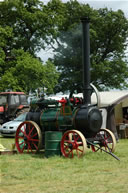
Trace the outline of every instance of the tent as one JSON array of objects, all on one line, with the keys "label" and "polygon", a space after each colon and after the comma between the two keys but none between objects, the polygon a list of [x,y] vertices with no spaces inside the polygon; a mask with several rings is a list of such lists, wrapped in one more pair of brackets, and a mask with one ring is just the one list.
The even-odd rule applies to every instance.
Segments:
[{"label": "tent", "polygon": [[[108,92],[101,92],[99,93],[100,99],[100,105],[99,105],[102,112],[103,118],[102,128],[106,128],[105,127],[109,129],[114,133],[117,140],[118,140],[119,129],[121,125],[122,128],[123,120],[123,110],[124,108],[128,109],[128,96],[128,91],[110,91]],[[91,99],[93,104],[95,104],[97,100],[96,98],[96,94],[93,93]],[[127,109],[127,114],[128,112],[128,110]],[[128,136],[124,136],[127,137],[128,137]],[[118,131],[118,135],[117,133]]]},{"label": "tent", "polygon": [[[121,105],[125,106],[123,107],[128,106],[128,91],[108,91],[106,92],[99,92],[100,100],[100,106],[101,108],[106,107],[113,107],[122,102],[124,103]],[[95,104],[97,102],[96,95],[97,94],[93,93],[91,98],[92,104]]]}]

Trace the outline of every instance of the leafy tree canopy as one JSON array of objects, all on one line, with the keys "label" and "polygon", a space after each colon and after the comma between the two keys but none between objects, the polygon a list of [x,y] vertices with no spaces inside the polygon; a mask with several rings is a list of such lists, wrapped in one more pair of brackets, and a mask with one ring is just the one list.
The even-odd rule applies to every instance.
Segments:
[{"label": "leafy tree canopy", "polygon": [[29,53],[33,54],[42,46],[43,46],[42,42],[39,40],[43,37],[44,39],[47,29],[45,21],[46,17],[47,19],[47,14],[40,10],[43,9],[43,3],[42,3],[38,0],[6,0],[0,4],[0,23],[2,27],[10,26],[13,30],[13,38],[9,40],[8,41],[8,48],[6,48],[6,54],[9,53],[12,48],[12,47],[16,49],[24,49],[24,51],[29,51]]},{"label": "leafy tree canopy", "polygon": [[59,79],[59,83],[56,87],[56,91],[76,90],[79,92],[82,87],[82,60],[81,39],[82,35],[81,32],[80,17],[86,16],[90,18],[90,25],[91,57],[91,80],[99,90],[105,90],[115,88],[120,89],[128,87],[126,80],[128,77],[128,62],[125,55],[126,44],[128,36],[128,21],[121,10],[116,11],[108,10],[107,8],[103,9],[95,10],[84,4],[80,4],[76,1],[71,1],[65,3],[65,19],[60,27],[60,33],[56,40],[58,47],[54,49],[55,53],[54,58],[54,62],[58,68],[61,73],[61,75]]},{"label": "leafy tree canopy", "polygon": [[[8,89],[17,90],[23,90],[27,92],[32,91],[37,88],[43,86],[46,88],[46,92],[49,93],[53,92],[53,88],[57,82],[58,74],[53,64],[49,61],[44,65],[35,57],[36,53],[39,49],[44,48],[44,45],[50,35],[53,31],[54,25],[52,29],[51,18],[48,17],[48,13],[45,5],[44,6],[42,1],[36,0],[5,0],[4,2],[0,2],[0,90],[3,91]],[[52,72],[52,76],[48,77],[48,73],[50,76]]]},{"label": "leafy tree canopy", "polygon": [[[14,60],[9,62],[11,67],[7,70],[6,70],[4,74],[1,78],[0,85],[0,90],[2,91],[9,89],[13,90],[14,91],[23,91],[27,93],[29,93],[29,91],[33,91],[38,88],[41,87],[45,87],[46,91],[44,91],[48,94],[49,94],[53,93],[53,89],[55,85],[57,82],[58,77],[58,73],[57,73],[54,65],[49,61],[44,65],[38,60],[30,55],[28,52],[24,52],[23,50],[13,50],[13,55],[12,53]],[[12,62],[13,64],[13,65],[11,64]]]},{"label": "leafy tree canopy", "polygon": [[[0,2],[0,90],[2,91],[10,88],[14,90],[23,90],[27,92],[41,86],[45,87],[49,93],[53,92],[53,88],[56,84],[55,92],[70,90],[70,91],[74,90],[81,91],[82,87],[82,65],[81,36],[82,36],[81,32],[80,17],[87,16],[91,19],[90,26],[91,54],[91,80],[99,89],[103,90],[113,88],[124,88],[128,86],[125,80],[128,76],[128,67],[124,52],[126,47],[126,42],[128,35],[128,21],[121,10],[116,11],[108,10],[107,8],[98,10],[92,9],[89,5],[80,3],[76,0],[71,0],[65,3],[60,0],[52,0],[45,4],[40,0],[5,0],[4,2]],[[49,61],[44,65],[36,58],[36,54],[41,48],[45,49],[49,46],[54,49],[55,53],[54,59]],[[58,73],[57,73],[53,63],[55,64],[60,74],[58,85],[57,83]]]}]

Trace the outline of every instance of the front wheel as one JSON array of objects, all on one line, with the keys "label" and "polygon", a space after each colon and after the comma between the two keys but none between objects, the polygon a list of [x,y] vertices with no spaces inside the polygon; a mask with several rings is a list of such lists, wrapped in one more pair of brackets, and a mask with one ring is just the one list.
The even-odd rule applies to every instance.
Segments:
[{"label": "front wheel", "polygon": [[65,132],[62,138],[61,143],[61,151],[63,156],[69,158],[73,158],[74,156],[78,157],[82,157],[85,153],[87,148],[87,146],[85,138],[81,132],[76,130],[70,130],[66,132]]},{"label": "front wheel", "polygon": [[16,132],[15,141],[15,142],[17,149],[19,152],[20,153],[26,152],[27,153],[36,153],[41,148],[42,140],[42,136],[41,131],[39,127],[35,122],[31,121],[25,121],[21,123],[18,128]]}]

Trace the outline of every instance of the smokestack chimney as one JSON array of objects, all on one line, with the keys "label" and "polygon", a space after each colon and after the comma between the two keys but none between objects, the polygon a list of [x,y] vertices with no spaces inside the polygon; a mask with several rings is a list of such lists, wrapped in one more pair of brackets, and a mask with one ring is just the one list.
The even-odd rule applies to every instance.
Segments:
[{"label": "smokestack chimney", "polygon": [[84,106],[89,106],[87,105],[91,104],[91,94],[90,77],[90,45],[89,28],[89,18],[85,17],[83,18],[81,18],[82,26],[82,54],[83,71],[83,92],[84,102]]}]

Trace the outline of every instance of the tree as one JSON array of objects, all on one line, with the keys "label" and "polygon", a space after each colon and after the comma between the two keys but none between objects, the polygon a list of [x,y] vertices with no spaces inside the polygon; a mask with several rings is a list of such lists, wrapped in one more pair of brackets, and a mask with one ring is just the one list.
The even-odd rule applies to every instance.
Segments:
[{"label": "tree", "polygon": [[11,27],[13,30],[13,38],[9,40],[8,38],[8,48],[6,48],[6,55],[12,48],[17,49],[22,49],[26,52],[27,51],[33,55],[36,55],[36,52],[40,50],[41,48],[45,48],[46,44],[46,42],[48,43],[52,41],[54,39],[50,37],[52,37],[56,36],[57,31],[57,27],[61,22],[63,15],[63,5],[61,1],[59,0],[52,0],[52,4],[50,1],[47,6],[43,4],[43,1],[39,0],[4,0],[6,1],[0,3],[0,24],[4,29],[5,25]]},{"label": "tree", "polygon": [[35,55],[35,51],[37,51],[41,44],[40,43],[40,38],[44,36],[45,32],[45,28],[46,26],[44,22],[43,21],[47,16],[43,13],[39,7],[43,6],[43,2],[41,4],[39,0],[6,0],[0,4],[0,25],[3,27],[8,26],[12,28],[13,30],[13,38],[9,40],[8,38],[8,46],[5,51],[6,55],[10,53],[11,48],[20,49],[24,49],[24,51],[30,51],[28,52]]},{"label": "tree", "polygon": [[62,33],[59,42],[61,39],[61,43],[56,50],[57,53],[55,53],[54,59],[53,63],[54,62],[57,67],[57,68],[60,73],[60,75],[58,83],[56,86],[55,90],[58,92],[63,91],[67,91],[68,89],[71,93],[72,92],[75,90],[78,90],[76,91],[81,92],[82,87],[81,82],[82,84],[82,59],[81,46],[82,48],[81,39],[81,32],[79,26],[78,27],[74,29],[68,30],[68,32]]},{"label": "tree", "polygon": [[[76,0],[71,0],[63,4],[61,0],[52,0],[45,5],[44,5],[42,0],[6,0],[0,4],[0,89],[2,90],[9,87],[13,89],[23,89],[28,92],[31,89],[35,89],[35,87],[42,85],[47,88],[48,93],[52,91],[54,85],[56,84],[56,92],[59,91],[74,90],[81,91],[82,87],[81,81],[82,83],[81,44],[81,34],[80,17],[87,16],[91,18],[90,27],[91,51],[91,74],[92,82],[100,89],[123,88],[127,85],[125,81],[128,75],[127,62],[125,59],[124,51],[126,46],[126,39],[128,36],[128,22],[121,10],[115,12],[111,10],[105,9],[93,10],[89,5],[81,4]],[[55,54],[54,60],[49,61],[45,66],[41,67],[40,61],[36,59],[37,50],[38,51],[49,46],[54,48]],[[28,72],[32,73],[35,83],[35,85],[29,82],[33,80],[31,76],[29,81],[27,78]],[[54,62],[60,74],[59,83],[58,85],[57,82],[58,75],[55,67],[52,66]],[[52,77],[51,73],[53,69],[55,70]],[[48,79],[47,74],[49,74],[49,80],[50,84],[48,84]],[[37,79],[37,73],[40,80]],[[26,72],[22,70],[26,68]],[[41,71],[39,72],[38,67]]]},{"label": "tree", "polygon": [[[53,92],[53,88],[57,81],[58,73],[56,73],[56,70],[51,62],[47,62],[44,66],[36,57],[36,52],[42,48],[44,48],[44,44],[48,41],[48,37],[54,32],[54,25],[52,28],[52,19],[55,24],[55,19],[51,16],[49,19],[49,13],[44,5],[42,1],[36,0],[5,0],[4,2],[0,2],[0,90],[3,91],[7,89],[18,90],[28,92],[42,86],[42,84],[47,88],[47,92],[49,93]],[[48,72],[50,75],[50,70],[53,72],[52,76],[48,79]]]},{"label": "tree", "polygon": [[[1,77],[0,86],[0,91],[4,91],[8,89],[10,90],[10,89],[14,91],[23,91],[27,93],[36,89],[40,87],[44,87],[47,89],[46,92],[48,94],[53,92],[53,89],[57,81],[58,75],[54,66],[51,62],[48,62],[44,65],[37,59],[31,56],[28,52],[24,52],[23,50],[13,50],[13,65],[10,64],[10,66],[12,67],[5,71],[4,75]],[[52,76],[49,77],[50,73],[52,73]],[[12,61],[8,62],[11,63],[12,63]]]},{"label": "tree", "polygon": [[8,26],[5,26],[4,28],[0,26],[0,78],[5,72],[5,71],[8,67],[6,64],[7,59],[8,61],[8,57],[6,55],[5,50],[8,45],[8,39],[11,39],[13,35],[12,30],[12,28]]},{"label": "tree", "polygon": [[[94,30],[95,28],[95,36],[93,36],[94,40],[91,45],[92,49],[91,51],[93,54],[91,61],[92,63],[92,70],[91,74],[92,74],[93,81],[96,85],[102,89],[116,88],[119,89],[128,87],[126,80],[128,76],[128,61],[126,61],[125,50],[127,45],[128,29],[128,21],[125,17],[123,12],[120,9],[116,12],[107,9],[101,9],[98,11],[99,17],[96,21],[97,21]],[[100,28],[98,27],[101,26]]]},{"label": "tree", "polygon": [[49,59],[44,66],[43,66],[45,74],[45,78],[43,79],[42,80],[41,85],[43,85],[46,91],[46,92],[48,95],[54,93],[54,88],[57,83],[58,83],[58,79],[60,74],[59,71],[58,73],[55,66]]},{"label": "tree", "polygon": [[66,8],[65,15],[65,19],[62,24],[63,30],[60,26],[60,33],[56,40],[58,47],[54,49],[55,51],[54,62],[61,74],[59,79],[59,83],[56,87],[56,92],[70,90],[70,91],[75,90],[80,91],[82,87],[82,73],[81,54],[82,56],[81,47],[81,30],[81,25],[79,28],[80,21],[80,17],[85,16],[89,16],[90,20],[91,20],[90,25],[91,54],[91,80],[96,86],[100,90],[105,90],[115,88],[119,89],[128,87],[126,80],[128,76],[128,62],[125,57],[126,42],[128,35],[128,21],[121,10],[116,11],[108,10],[107,8],[103,9],[95,10],[89,7],[89,5],[80,4],[76,1],[71,0],[65,4]]}]

